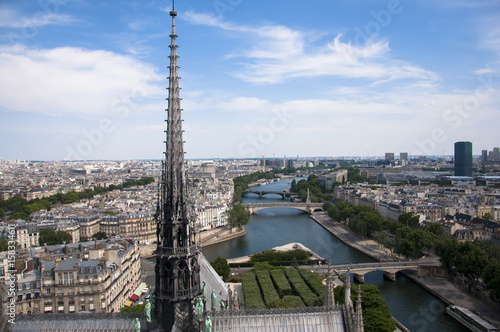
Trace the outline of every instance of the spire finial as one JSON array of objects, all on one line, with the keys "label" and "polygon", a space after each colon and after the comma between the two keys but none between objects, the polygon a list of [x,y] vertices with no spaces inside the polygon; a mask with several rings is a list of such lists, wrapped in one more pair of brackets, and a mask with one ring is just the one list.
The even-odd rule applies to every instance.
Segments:
[{"label": "spire finial", "polygon": [[170,16],[174,17],[178,14],[177,13],[175,10],[175,0],[172,0],[172,11],[170,11]]}]

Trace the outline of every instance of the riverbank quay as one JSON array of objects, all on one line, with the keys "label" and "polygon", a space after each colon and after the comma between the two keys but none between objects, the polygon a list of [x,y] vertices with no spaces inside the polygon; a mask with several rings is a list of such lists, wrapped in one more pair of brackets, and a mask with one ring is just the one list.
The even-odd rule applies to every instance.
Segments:
[{"label": "riverbank quay", "polygon": [[239,227],[241,228],[232,227],[229,225],[210,230],[204,231],[200,233],[200,242],[202,246],[206,246],[234,239],[243,236],[247,234],[247,232],[244,226]]},{"label": "riverbank quay", "polygon": [[[417,271],[401,271],[402,274],[415,282],[445,303],[447,305],[457,305],[469,309],[488,322],[498,328],[500,327],[500,313],[494,307],[480,299],[464,291],[445,278],[425,277],[418,276]],[[444,313],[446,308],[442,306],[440,302],[437,301],[429,303],[423,304],[417,316],[420,319],[414,321],[426,320],[430,325],[433,316]]]},{"label": "riverbank quay", "polygon": [[[447,279],[440,277],[423,277],[419,276],[417,271],[407,270],[400,272],[405,276],[412,280],[448,305],[456,305],[464,307],[472,311],[479,313],[481,317],[496,327],[500,327],[500,314],[494,307],[480,299],[460,289]],[[375,241],[371,240],[367,242],[360,239],[355,235],[344,225],[340,225],[336,223],[325,213],[315,213],[312,217],[314,220],[344,243],[354,249],[358,250],[366,255],[379,261],[393,261],[405,258],[396,258],[391,256],[387,249],[383,249],[378,246]],[[435,315],[443,314],[446,308],[438,301],[427,303],[421,305],[419,312],[415,313],[415,323],[423,327],[422,332],[434,319]],[[428,261],[430,267],[440,263],[437,257],[428,257],[421,259]]]},{"label": "riverbank quay", "polygon": [[354,234],[344,225],[336,223],[324,212],[316,212],[310,217],[345,244],[350,247],[380,262],[386,262],[406,259],[397,255],[392,256],[388,249],[380,248],[379,244],[372,240],[363,240]]}]

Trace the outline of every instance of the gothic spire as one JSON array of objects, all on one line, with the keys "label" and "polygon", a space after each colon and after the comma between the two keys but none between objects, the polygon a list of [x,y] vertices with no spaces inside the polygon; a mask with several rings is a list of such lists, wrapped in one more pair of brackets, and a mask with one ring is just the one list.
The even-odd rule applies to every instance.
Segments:
[{"label": "gothic spire", "polygon": [[156,264],[155,268],[156,280],[156,315],[163,330],[170,331],[174,328],[180,331],[190,331],[199,330],[199,323],[194,314],[194,299],[201,294],[198,257],[201,251],[197,245],[194,228],[191,222],[190,208],[188,201],[185,174],[185,168],[181,111],[180,100],[180,90],[178,70],[177,39],[175,20],[177,13],[172,5],[170,13],[172,24],[169,61],[168,103],[166,124],[165,158],[162,164],[162,171],[160,195],[156,215],[158,244],[156,252]]},{"label": "gothic spire", "polygon": [[362,309],[361,287],[361,285],[360,284],[358,287],[358,292],[356,308],[356,324],[355,322],[357,332],[363,332],[364,330],[363,320]]}]

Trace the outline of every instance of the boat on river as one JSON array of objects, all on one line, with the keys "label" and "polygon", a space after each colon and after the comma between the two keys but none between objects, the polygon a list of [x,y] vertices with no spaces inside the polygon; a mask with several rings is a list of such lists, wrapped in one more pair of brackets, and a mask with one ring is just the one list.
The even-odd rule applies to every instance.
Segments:
[{"label": "boat on river", "polygon": [[473,312],[466,308],[455,305],[451,305],[446,308],[447,313],[452,317],[470,330],[478,332],[498,332],[499,330]]}]

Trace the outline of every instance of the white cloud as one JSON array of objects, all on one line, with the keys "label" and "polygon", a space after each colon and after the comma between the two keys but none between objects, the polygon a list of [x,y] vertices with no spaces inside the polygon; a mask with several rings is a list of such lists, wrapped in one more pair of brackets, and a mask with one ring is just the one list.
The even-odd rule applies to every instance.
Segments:
[{"label": "white cloud", "polygon": [[129,112],[139,108],[147,108],[148,104],[156,102],[164,92],[159,83],[163,83],[163,79],[158,75],[154,67],[130,57],[107,51],[68,47],[64,47],[52,49],[35,49],[18,45],[13,47],[4,48],[0,54],[0,108],[12,111],[33,112],[54,115],[81,115],[90,116]]},{"label": "white cloud", "polygon": [[249,44],[246,49],[234,51],[227,56],[233,58],[244,58],[241,64],[244,69],[234,74],[244,81],[259,84],[271,84],[280,83],[293,78],[331,76],[350,78],[365,78],[379,83],[392,80],[409,79],[428,80],[433,81],[438,80],[437,74],[402,61],[392,60],[389,55],[390,50],[388,42],[370,39],[363,45],[355,45],[350,42],[343,41],[340,33],[332,41],[320,46],[315,45],[317,32],[305,32],[293,29],[280,25],[271,25],[255,27],[241,26],[223,21],[220,17],[190,12],[186,16],[190,23],[209,26],[239,33],[234,37],[243,39]]}]

